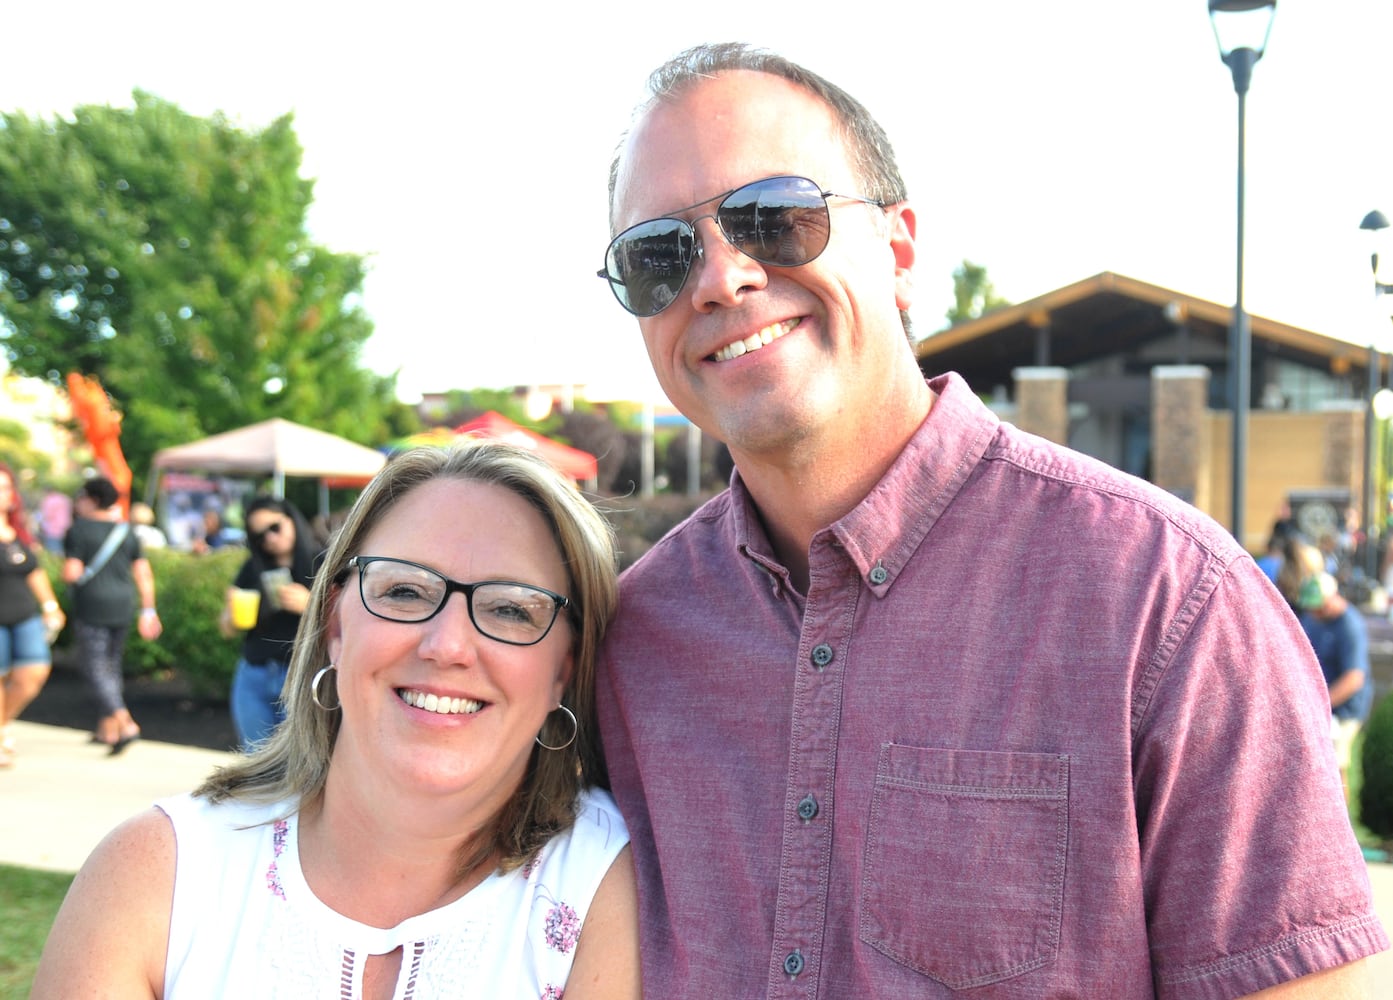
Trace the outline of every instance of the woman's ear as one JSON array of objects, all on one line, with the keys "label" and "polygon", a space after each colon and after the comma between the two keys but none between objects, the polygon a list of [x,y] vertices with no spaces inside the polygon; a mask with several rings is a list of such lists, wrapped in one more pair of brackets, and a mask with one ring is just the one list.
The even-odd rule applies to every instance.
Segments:
[{"label": "woman's ear", "polygon": [[325,634],[326,650],[330,663],[337,663],[342,649],[342,625],[340,613],[340,603],[346,588],[341,584],[332,584],[326,596]]}]

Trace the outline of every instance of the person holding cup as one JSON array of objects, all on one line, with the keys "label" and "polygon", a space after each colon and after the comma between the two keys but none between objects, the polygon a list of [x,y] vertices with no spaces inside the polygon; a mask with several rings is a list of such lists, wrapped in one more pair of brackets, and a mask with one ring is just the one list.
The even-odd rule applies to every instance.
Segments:
[{"label": "person holding cup", "polygon": [[243,631],[242,652],[235,670],[230,697],[231,714],[243,750],[263,740],[285,716],[281,697],[293,641],[309,597],[316,556],[314,537],[300,511],[286,499],[259,495],[246,505],[244,517],[250,553],[228,590],[220,624],[225,634]]}]

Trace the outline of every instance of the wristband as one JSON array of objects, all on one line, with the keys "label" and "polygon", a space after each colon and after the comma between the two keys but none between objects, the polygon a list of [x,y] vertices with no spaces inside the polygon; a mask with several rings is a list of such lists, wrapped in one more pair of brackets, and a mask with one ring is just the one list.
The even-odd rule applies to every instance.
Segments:
[{"label": "wristband", "polygon": [[154,607],[146,607],[141,609],[140,616],[154,616],[158,613]]},{"label": "wristband", "polygon": [[59,610],[59,605],[57,601],[53,600],[48,600],[43,602],[42,603],[41,608],[44,613],[50,613]]}]

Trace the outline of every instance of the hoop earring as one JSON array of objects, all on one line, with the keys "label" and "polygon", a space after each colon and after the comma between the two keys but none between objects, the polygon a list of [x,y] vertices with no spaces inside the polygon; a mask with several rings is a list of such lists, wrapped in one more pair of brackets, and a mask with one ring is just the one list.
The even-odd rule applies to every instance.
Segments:
[{"label": "hoop earring", "polygon": [[338,710],[341,704],[337,699],[333,706],[326,705],[321,699],[319,691],[320,684],[328,674],[336,669],[334,665],[330,663],[318,671],[312,679],[310,693],[312,701],[317,707],[326,712],[332,712]]},{"label": "hoop earring", "polygon": [[572,711],[564,705],[558,705],[559,710],[565,712],[572,722],[573,727],[573,731],[569,739],[565,742],[556,746],[549,745],[541,741],[540,732],[535,739],[536,743],[544,749],[555,751],[563,750],[569,747],[575,741],[578,734],[578,720]]}]

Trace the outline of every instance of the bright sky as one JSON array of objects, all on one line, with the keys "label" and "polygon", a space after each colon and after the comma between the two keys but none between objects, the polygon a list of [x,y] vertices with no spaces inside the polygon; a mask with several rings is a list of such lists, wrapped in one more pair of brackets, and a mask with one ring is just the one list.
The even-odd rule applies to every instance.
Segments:
[{"label": "bright sky", "polygon": [[[915,321],[921,335],[940,328],[951,301],[951,272],[963,257],[985,265],[1000,295],[1019,302],[1107,269],[1227,305],[1235,300],[1237,100],[1201,0],[912,4],[899,0],[773,4],[734,0],[672,5],[621,0],[598,4],[497,4],[482,12],[434,0],[112,4],[73,0],[66,5],[12,4],[0,18],[5,43],[0,108],[62,114],[85,102],[128,106],[137,86],[202,116],[220,110],[250,128],[292,111],[315,190],[311,234],[330,249],[370,255],[364,302],[377,327],[364,359],[374,370],[398,371],[401,394],[543,382],[593,383],[630,398],[655,391],[637,328],[595,276],[608,238],[605,188],[609,159],[651,68],[697,41],[741,40],[774,48],[841,84],[874,112],[892,137],[920,220]],[[1390,0],[1282,0],[1247,100],[1246,307],[1255,314],[1362,343],[1393,331],[1375,300],[1362,217],[1375,207],[1393,216],[1393,84],[1386,53],[1393,36]]]}]

